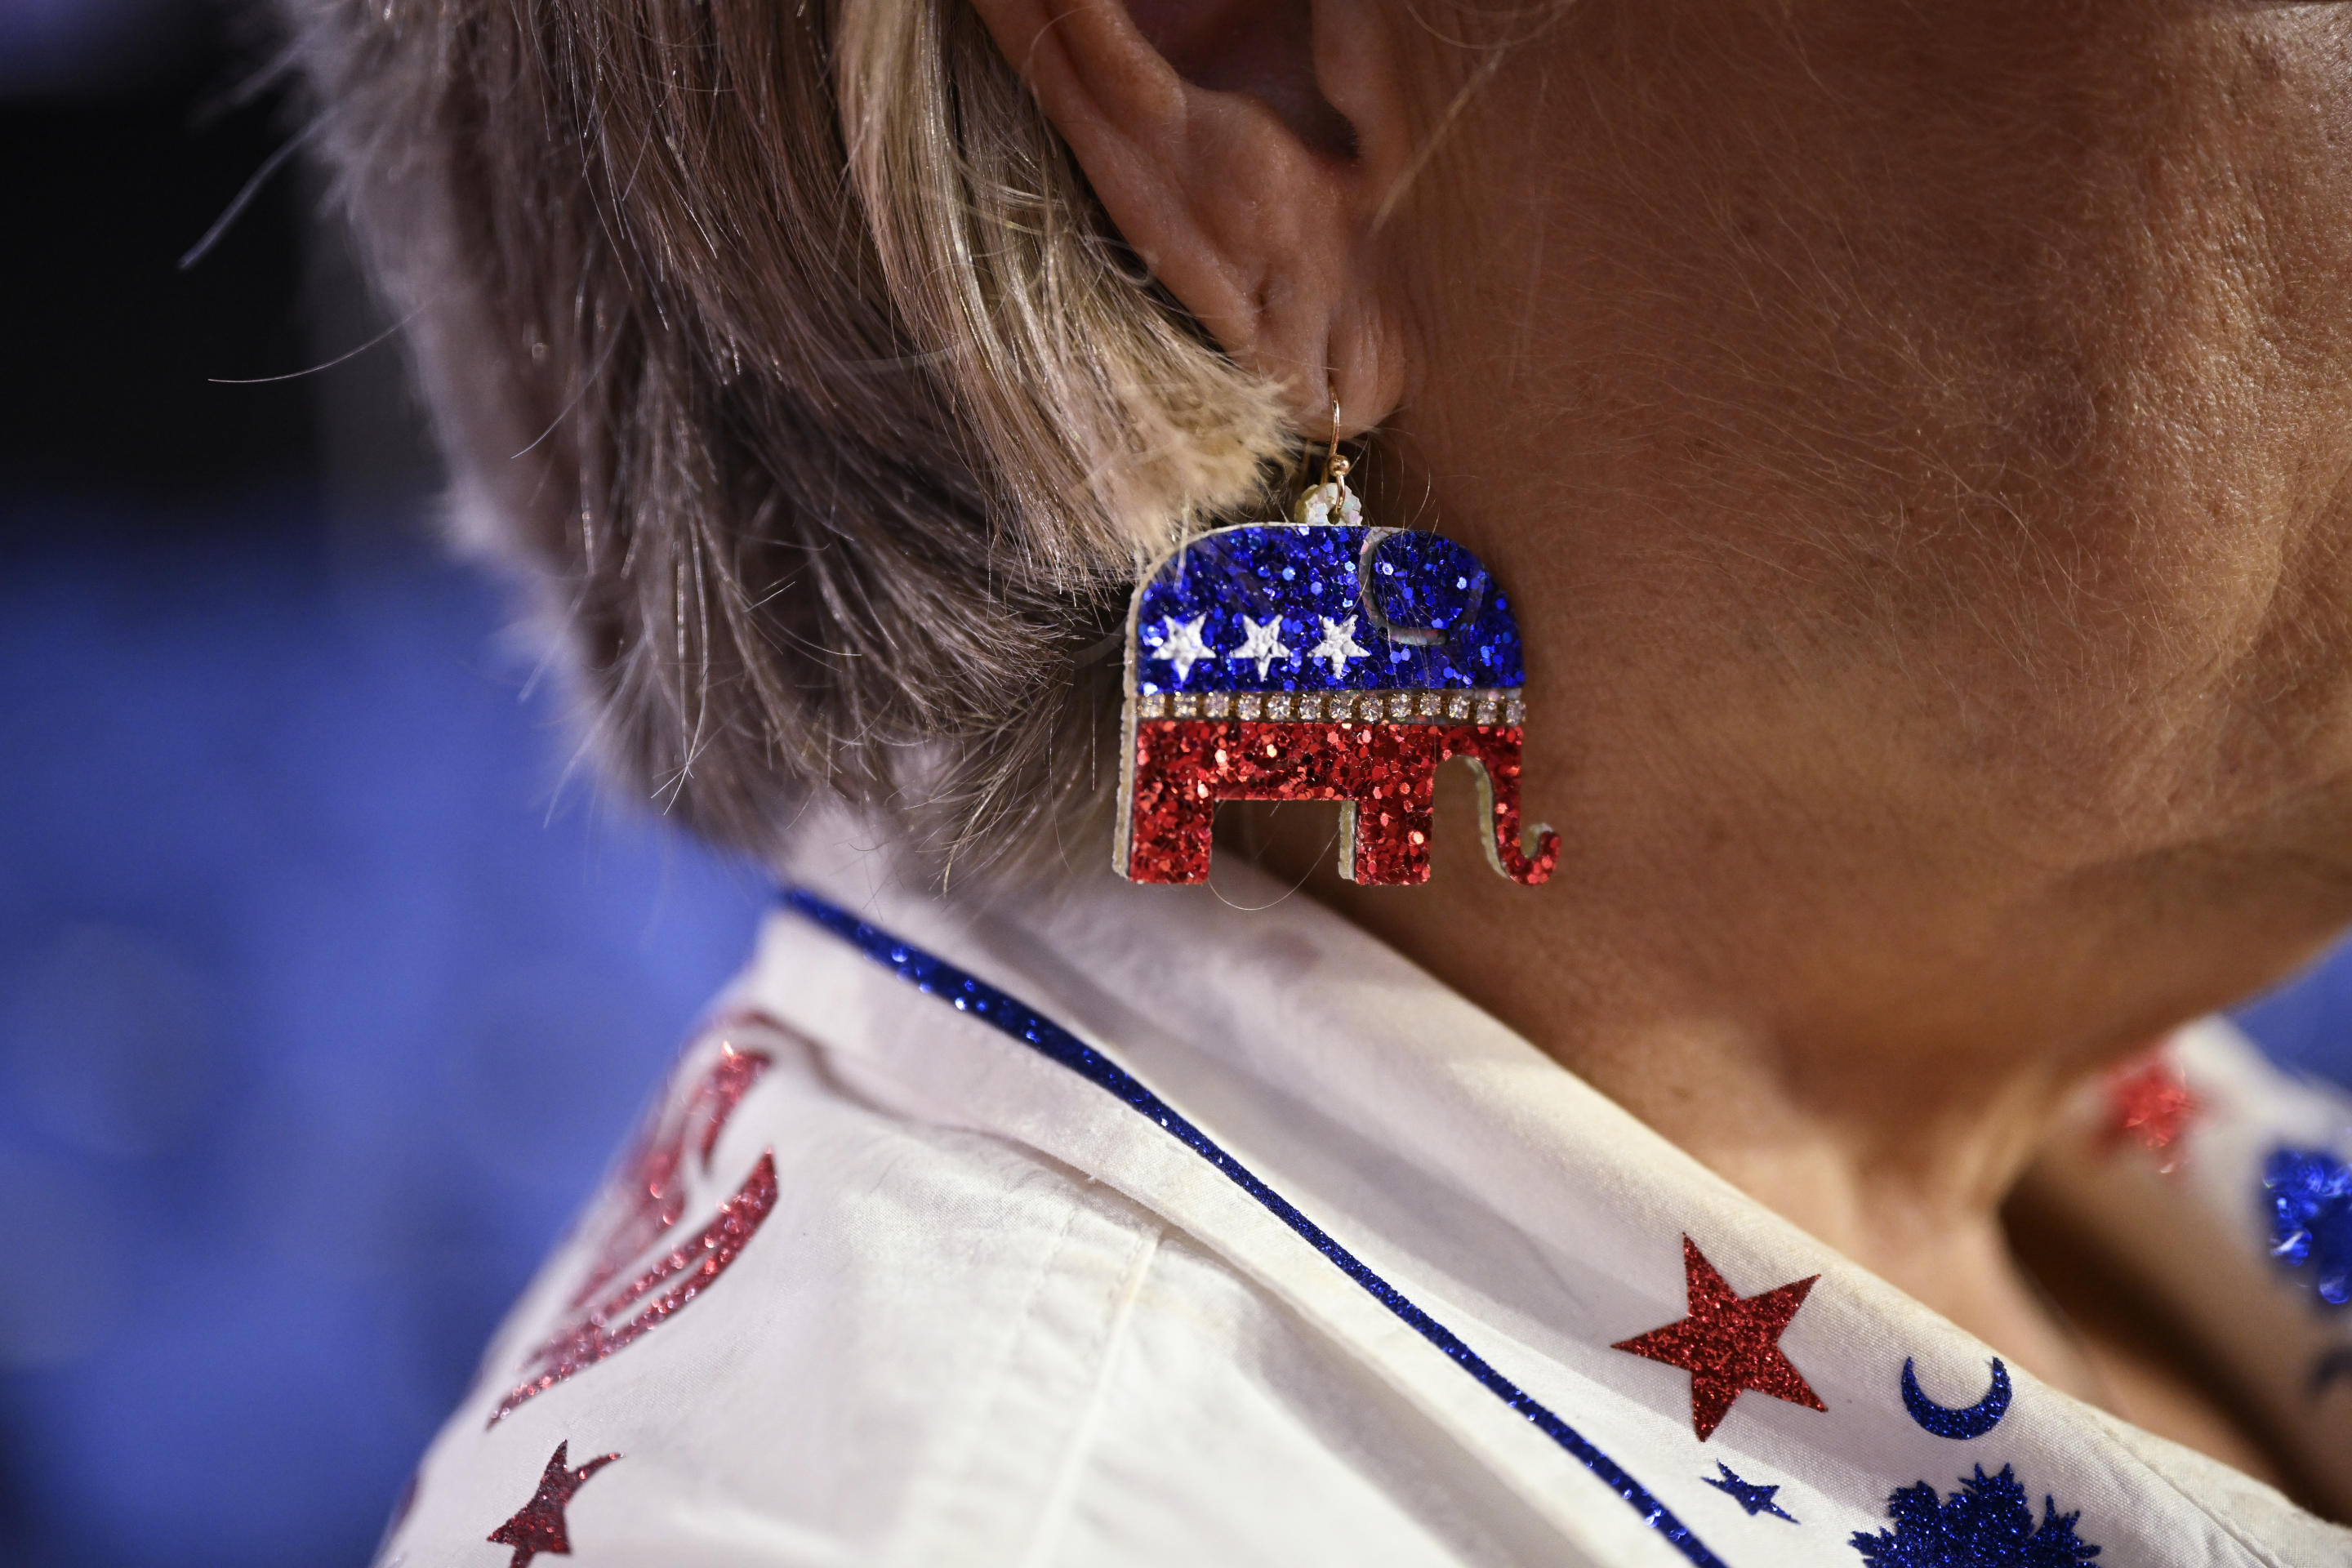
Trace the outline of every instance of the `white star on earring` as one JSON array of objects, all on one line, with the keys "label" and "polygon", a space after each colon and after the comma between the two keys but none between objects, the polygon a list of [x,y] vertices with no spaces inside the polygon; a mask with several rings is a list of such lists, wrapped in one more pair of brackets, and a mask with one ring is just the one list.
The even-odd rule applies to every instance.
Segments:
[{"label": "white star on earring", "polygon": [[1201,658],[1213,657],[1214,651],[1206,645],[1201,633],[1206,617],[1205,613],[1180,625],[1173,616],[1163,617],[1163,637],[1150,657],[1155,659],[1173,662],[1177,679],[1180,684],[1185,680],[1192,665]]},{"label": "white star on earring", "polygon": [[1245,614],[1242,617],[1245,631],[1245,642],[1224,656],[1230,662],[1256,662],[1259,679],[1265,679],[1271,662],[1277,658],[1289,658],[1293,652],[1279,638],[1281,620],[1278,615],[1262,626]]},{"label": "white star on earring", "polygon": [[1369,651],[1357,645],[1353,637],[1358,617],[1350,615],[1343,623],[1334,623],[1329,617],[1319,617],[1323,630],[1322,640],[1306,656],[1312,660],[1329,660],[1333,679],[1344,678],[1346,659],[1369,657]]}]

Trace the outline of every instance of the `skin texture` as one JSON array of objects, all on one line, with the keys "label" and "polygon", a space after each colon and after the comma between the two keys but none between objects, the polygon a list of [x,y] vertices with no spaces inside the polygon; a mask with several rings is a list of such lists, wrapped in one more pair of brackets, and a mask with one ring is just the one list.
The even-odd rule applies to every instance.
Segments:
[{"label": "skin texture", "polygon": [[1567,840],[1560,873],[1532,893],[1486,871],[1459,786],[1442,813],[1435,881],[1424,890],[1356,889],[1329,875],[1328,813],[1260,813],[1245,831],[1259,858],[1423,963],[1745,1189],[2060,1385],[2261,1475],[2277,1475],[2255,1436],[2161,1354],[2063,1321],[2015,1261],[1999,1212],[2070,1089],[2154,1036],[2276,979],[2352,919],[2352,15],[2331,6],[2151,0],[1990,0],[1957,10],[1861,0],[1596,0],[1513,19],[1506,47],[1428,6],[1173,0],[974,0],[1141,255],[1242,363],[1289,384],[1301,430],[1378,428],[1370,512],[1461,539],[1510,587],[1528,647],[1528,807]]}]

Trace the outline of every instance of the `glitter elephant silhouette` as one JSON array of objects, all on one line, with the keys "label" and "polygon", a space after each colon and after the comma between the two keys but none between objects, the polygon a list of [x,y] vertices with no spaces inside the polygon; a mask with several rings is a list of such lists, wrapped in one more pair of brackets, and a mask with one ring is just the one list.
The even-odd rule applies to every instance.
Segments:
[{"label": "glitter elephant silhouette", "polygon": [[1158,564],[1135,595],[1128,624],[1125,724],[1116,869],[1139,883],[1195,883],[1207,879],[1215,805],[1228,800],[1336,801],[1341,805],[1339,872],[1360,884],[1412,884],[1427,880],[1435,771],[1449,759],[1469,758],[1480,780],[1487,858],[1499,873],[1528,886],[1546,881],[1558,860],[1558,836],[1538,824],[1524,847],[1519,826],[1524,669],[1517,627],[1499,587],[1468,550],[1430,533],[1360,525],[1349,521],[1251,524],[1216,530],[1190,542]]}]

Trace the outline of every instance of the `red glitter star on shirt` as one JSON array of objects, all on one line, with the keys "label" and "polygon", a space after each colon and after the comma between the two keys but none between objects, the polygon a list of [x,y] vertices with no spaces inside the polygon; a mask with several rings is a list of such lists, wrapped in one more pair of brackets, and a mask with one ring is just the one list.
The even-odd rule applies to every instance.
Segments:
[{"label": "red glitter star on shirt", "polygon": [[602,1455],[575,1468],[568,1464],[568,1440],[558,1445],[546,1466],[537,1489],[530,1500],[486,1538],[490,1543],[512,1546],[513,1551],[509,1568],[527,1568],[536,1553],[572,1554],[564,1510],[574,1493],[597,1471],[622,1456],[615,1454]]},{"label": "red glitter star on shirt", "polygon": [[1737,1295],[1686,1235],[1684,1239],[1689,1314],[1685,1319],[1615,1344],[1612,1348],[1685,1369],[1690,1374],[1694,1428],[1702,1442],[1713,1434],[1740,1393],[1753,1390],[1819,1411],[1827,1408],[1777,1342],[1819,1276],[1782,1285],[1750,1298]]},{"label": "red glitter star on shirt", "polygon": [[2168,1055],[2159,1047],[2137,1065],[2126,1064],[2109,1073],[2105,1084],[2108,1108],[2107,1138],[2111,1146],[2129,1139],[2154,1155],[2161,1173],[2169,1173],[2179,1166],[2184,1151],[2179,1146],[2189,1128],[2205,1109]]}]

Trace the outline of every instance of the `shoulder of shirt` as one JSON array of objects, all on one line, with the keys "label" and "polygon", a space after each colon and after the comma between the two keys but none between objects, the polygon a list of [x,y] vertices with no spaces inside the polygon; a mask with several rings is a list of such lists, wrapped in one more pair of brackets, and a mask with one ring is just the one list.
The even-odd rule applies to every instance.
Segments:
[{"label": "shoulder of shirt", "polygon": [[[1237,1520],[1283,1515],[1324,1530],[1341,1513],[1405,1546],[1422,1529],[1316,1436],[1313,1417],[1252,1376],[1249,1352],[1298,1338],[1286,1313],[1249,1282],[1116,1192],[1013,1141],[912,1118],[860,1095],[828,1052],[772,1018],[725,1016],[683,1055],[632,1150],[509,1316],[472,1391],[422,1465],[414,1504],[380,1560],[387,1567],[483,1558],[485,1537],[530,1500],[558,1442],[573,1466],[614,1452],[568,1503],[569,1533],[583,1568],[601,1563],[1174,1562],[1230,1549],[1296,1552],[1314,1545],[1228,1535]],[[572,1342],[600,1306],[680,1254],[690,1265],[604,1317],[608,1337],[716,1255],[701,1242],[734,1205],[739,1247],[655,1321],[517,1403],[513,1394],[550,1371],[545,1346]],[[671,1141],[686,1175],[678,1215],[583,1301],[639,1204],[648,1145],[660,1161]],[[1439,1563],[1454,1555],[1426,1541],[1381,1560]]]},{"label": "shoulder of shirt", "polygon": [[[473,1390],[427,1458],[403,1545],[441,1537],[474,1544],[525,1500],[559,1440],[578,1458],[612,1451],[624,1456],[579,1489],[572,1534],[646,1551],[740,1551],[752,1562],[866,1560],[871,1549],[939,1532],[929,1561],[963,1561],[963,1543],[1021,1529],[1022,1476],[1052,1472],[1076,1437],[1070,1412],[1085,1407],[1160,1233],[1156,1220],[1120,1196],[1006,1140],[911,1120],[859,1098],[812,1043],[770,1019],[727,1017],[686,1052],[604,1193],[593,1201],[500,1330]],[[544,1347],[596,1339],[592,1317],[680,1252],[690,1263],[604,1315],[604,1342],[551,1361]],[[648,1170],[683,1187],[670,1224],[644,1204]],[[628,1505],[605,1531],[583,1529],[601,1502]],[[680,1282],[693,1289],[634,1332],[646,1307],[672,1302]],[[706,1233],[732,1220],[735,1235],[704,1247]]]}]

